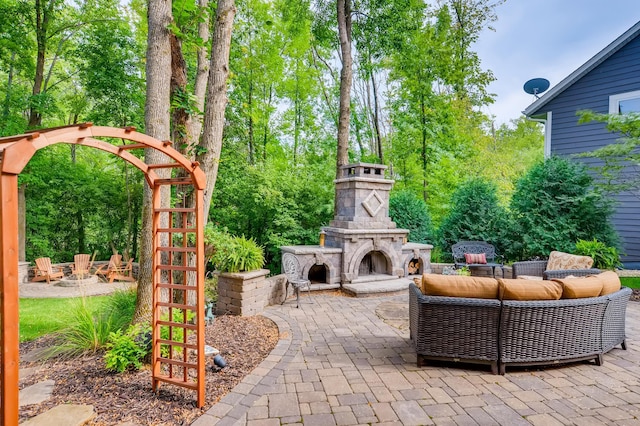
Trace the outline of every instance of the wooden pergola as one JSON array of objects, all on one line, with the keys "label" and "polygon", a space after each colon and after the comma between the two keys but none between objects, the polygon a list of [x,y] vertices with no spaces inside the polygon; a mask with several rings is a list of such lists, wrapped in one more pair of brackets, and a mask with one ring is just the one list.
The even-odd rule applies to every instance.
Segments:
[{"label": "wooden pergola", "polygon": [[[117,128],[94,126],[89,122],[77,125],[38,130],[25,134],[0,138],[0,322],[0,342],[2,349],[0,366],[2,426],[17,425],[19,416],[19,303],[18,270],[18,176],[37,150],[58,143],[65,143],[96,148],[116,155],[141,170],[152,191],[153,203],[153,320],[152,389],[157,391],[161,383],[168,383],[196,390],[198,407],[204,406],[205,398],[204,314],[204,240],[203,193],[205,186],[205,176],[198,163],[190,161],[172,147],[170,141],[161,141],[138,132],[133,127]],[[160,190],[167,186],[192,187],[195,204],[193,208],[166,208],[161,205]],[[132,154],[130,150],[153,148],[169,157],[169,162],[160,164],[147,164]],[[162,178],[156,173],[157,169],[183,169],[186,176]],[[97,138],[116,138],[124,143],[118,146]]]}]

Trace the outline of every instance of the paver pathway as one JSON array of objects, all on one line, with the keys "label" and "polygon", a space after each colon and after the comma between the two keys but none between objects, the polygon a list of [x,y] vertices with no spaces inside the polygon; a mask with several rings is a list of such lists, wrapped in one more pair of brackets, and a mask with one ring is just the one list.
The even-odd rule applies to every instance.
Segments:
[{"label": "paver pathway", "polygon": [[400,425],[640,425],[640,302],[630,302],[627,315],[627,351],[615,349],[604,356],[604,365],[580,364],[530,371],[509,369],[505,376],[491,375],[487,368],[454,368],[440,365],[417,368],[415,354],[408,340],[408,332],[386,323],[375,314],[381,303],[392,302],[408,303],[408,296],[357,298],[314,295],[304,298],[300,310],[292,303],[267,308],[265,315],[276,322],[280,330],[280,341],[272,353],[230,393],[192,425],[234,425],[265,426],[289,424],[312,426],[375,424]]}]

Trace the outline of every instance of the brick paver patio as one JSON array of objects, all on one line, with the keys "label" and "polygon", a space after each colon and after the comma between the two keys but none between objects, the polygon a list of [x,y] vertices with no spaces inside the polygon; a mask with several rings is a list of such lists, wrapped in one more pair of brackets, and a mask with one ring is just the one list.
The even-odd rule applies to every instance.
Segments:
[{"label": "brick paver patio", "polygon": [[265,426],[291,424],[310,426],[377,424],[394,425],[640,425],[640,302],[630,302],[627,313],[627,350],[615,349],[604,356],[604,365],[574,364],[532,371],[508,369],[505,376],[492,375],[485,367],[454,368],[447,364],[417,368],[415,354],[408,340],[408,332],[387,324],[376,315],[376,308],[387,301],[408,303],[408,295],[387,297],[353,298],[324,295],[313,295],[302,299],[301,309],[295,309],[295,303],[269,307],[264,315],[276,322],[280,330],[280,341],[270,356],[239,385],[193,424],[197,426],[210,425],[236,425]]}]

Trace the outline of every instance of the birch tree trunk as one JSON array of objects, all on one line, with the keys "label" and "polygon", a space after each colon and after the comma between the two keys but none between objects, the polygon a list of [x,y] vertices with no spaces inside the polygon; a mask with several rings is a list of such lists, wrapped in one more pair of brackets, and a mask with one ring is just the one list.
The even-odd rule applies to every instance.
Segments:
[{"label": "birch tree trunk", "polygon": [[216,19],[212,41],[212,47],[208,86],[202,137],[200,144],[200,148],[197,158],[207,178],[206,187],[204,193],[204,218],[208,219],[212,196],[216,181],[222,144],[222,139],[225,120],[225,110],[227,103],[227,80],[229,72],[229,57],[232,28],[236,10],[234,0],[219,0],[217,6]]},{"label": "birch tree trunk", "polygon": [[[146,61],[146,79],[145,132],[149,135],[160,140],[168,140],[170,136],[170,93],[171,59],[170,35],[168,27],[172,20],[172,5],[170,0],[148,0],[148,31]],[[138,298],[133,323],[149,322],[151,318],[152,298],[152,252],[153,244],[152,225],[153,221],[152,212],[152,190],[145,184],[143,198],[143,223],[141,234],[138,286],[137,292]],[[145,149],[145,163],[154,164],[166,162],[168,158],[163,154],[151,149]],[[157,174],[161,177],[170,177],[170,170],[158,169]],[[162,193],[162,200],[169,200],[169,186],[166,186],[166,193]]]},{"label": "birch tree trunk", "polygon": [[342,67],[340,77],[340,92],[339,113],[337,151],[337,160],[336,177],[340,177],[340,167],[348,163],[349,132],[350,112],[350,94],[353,76],[352,71],[351,36],[352,31],[351,18],[351,0],[337,0],[337,15],[340,45],[342,60]]}]

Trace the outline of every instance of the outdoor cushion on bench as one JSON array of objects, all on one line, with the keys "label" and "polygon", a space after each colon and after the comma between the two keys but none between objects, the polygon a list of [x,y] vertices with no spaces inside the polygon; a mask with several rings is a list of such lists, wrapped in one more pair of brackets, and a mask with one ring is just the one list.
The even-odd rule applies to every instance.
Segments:
[{"label": "outdoor cushion on bench", "polygon": [[461,241],[452,245],[452,254],[454,261],[455,268],[462,267],[476,268],[483,267],[488,267],[492,268],[492,273],[495,277],[495,268],[498,267],[502,269],[503,263],[496,260],[497,256],[494,245],[481,241]]}]

